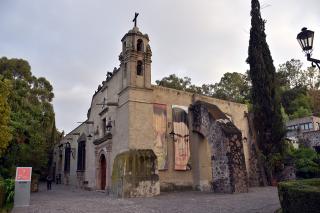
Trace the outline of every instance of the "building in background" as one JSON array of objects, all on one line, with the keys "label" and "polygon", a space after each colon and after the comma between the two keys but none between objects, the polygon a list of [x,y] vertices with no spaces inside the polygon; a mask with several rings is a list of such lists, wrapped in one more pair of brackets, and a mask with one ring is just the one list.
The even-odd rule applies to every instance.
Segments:
[{"label": "building in background", "polygon": [[293,144],[295,148],[298,148],[298,144],[299,140],[304,141],[308,147],[319,146],[316,144],[320,144],[320,137],[317,135],[320,135],[320,118],[315,116],[309,116],[307,117],[299,118],[291,120],[286,123],[287,133],[287,137]]}]

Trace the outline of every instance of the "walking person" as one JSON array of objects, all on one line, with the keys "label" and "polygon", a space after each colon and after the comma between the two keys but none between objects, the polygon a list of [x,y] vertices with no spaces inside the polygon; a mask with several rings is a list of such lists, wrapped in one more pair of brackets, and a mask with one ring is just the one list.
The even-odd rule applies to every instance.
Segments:
[{"label": "walking person", "polygon": [[48,175],[46,179],[47,183],[47,190],[51,190],[52,179],[51,175]]}]

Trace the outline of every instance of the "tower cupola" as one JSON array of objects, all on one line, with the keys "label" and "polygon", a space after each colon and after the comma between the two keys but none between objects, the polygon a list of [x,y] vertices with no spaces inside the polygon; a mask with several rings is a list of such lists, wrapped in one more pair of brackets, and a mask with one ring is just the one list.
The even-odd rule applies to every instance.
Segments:
[{"label": "tower cupola", "polygon": [[122,51],[119,57],[120,62],[120,66],[122,73],[122,80],[123,88],[126,88],[128,86],[144,88],[151,88],[151,62],[152,64],[151,58],[152,54],[151,49],[149,43],[149,39],[148,35],[140,32],[137,26],[137,18],[139,14],[135,12],[135,18],[133,19],[134,27],[126,33],[122,39],[121,38],[122,44]]}]

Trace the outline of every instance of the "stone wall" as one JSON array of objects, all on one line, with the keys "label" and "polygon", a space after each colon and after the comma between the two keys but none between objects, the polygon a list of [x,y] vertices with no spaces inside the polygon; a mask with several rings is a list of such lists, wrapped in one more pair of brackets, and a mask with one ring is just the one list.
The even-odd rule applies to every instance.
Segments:
[{"label": "stone wall", "polygon": [[119,197],[125,198],[132,197],[149,197],[160,194],[160,188],[159,177],[157,173],[157,161],[156,156],[152,150],[130,150],[117,155],[114,161],[112,175],[112,185],[111,190],[113,194]]},{"label": "stone wall", "polygon": [[[159,171],[160,180],[162,189],[169,188],[187,188],[192,186],[196,189],[206,191],[212,178],[211,169],[211,155],[210,146],[206,140],[201,143],[197,143],[200,139],[190,131],[190,138],[192,169],[188,171],[176,171],[173,169],[174,161],[174,143],[169,136],[171,130],[169,127],[167,132],[168,138],[167,137],[168,148],[168,170]],[[205,102],[218,106],[220,110],[231,118],[233,123],[238,127],[241,132],[243,137],[248,137],[248,125],[247,120],[244,115],[247,111],[247,107],[246,105],[199,95],[183,91],[157,86],[152,86],[153,92],[153,103],[166,104],[167,106],[167,119],[169,124],[172,120],[172,105],[189,106],[195,101],[199,100]],[[249,163],[249,152],[245,152],[245,156],[248,160],[246,161]],[[134,99],[140,99],[144,96],[137,95]],[[244,148],[246,148],[247,144],[243,144]],[[249,164],[245,166],[249,168]]]},{"label": "stone wall", "polygon": [[212,178],[212,187],[213,191],[226,193],[241,192],[248,192],[248,187],[247,172],[246,168],[242,142],[242,136],[241,132],[225,115],[217,106],[203,102],[198,101],[191,107],[193,122],[193,130],[197,132],[207,139],[211,147],[211,156]]},{"label": "stone wall", "polygon": [[315,130],[317,131],[312,131],[303,133],[303,138],[306,144],[304,144],[308,146],[307,147],[313,148],[315,146],[320,146],[320,130]]},{"label": "stone wall", "polygon": [[[86,123],[82,123],[70,132],[63,137],[59,143],[60,144],[56,144],[54,148],[53,165],[55,165],[55,170],[54,175],[57,176],[61,175],[61,179],[62,183],[76,186],[80,186],[78,177],[77,172],[78,149],[78,140],[81,134],[87,135],[86,127]],[[65,151],[66,143],[70,143],[71,148],[70,161],[70,169],[69,173],[65,173],[64,171],[65,155]],[[89,142],[87,139],[86,143],[86,147],[87,146]],[[61,151],[59,150],[62,149]]]}]

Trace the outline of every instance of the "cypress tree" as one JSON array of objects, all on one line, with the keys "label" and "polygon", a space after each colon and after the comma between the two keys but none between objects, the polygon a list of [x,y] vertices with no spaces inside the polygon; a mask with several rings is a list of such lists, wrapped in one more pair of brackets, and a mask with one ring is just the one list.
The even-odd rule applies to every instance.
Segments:
[{"label": "cypress tree", "polygon": [[[247,62],[250,66],[249,74],[252,82],[252,97],[255,128],[257,132],[257,143],[266,160],[270,162],[273,155],[277,153],[281,154],[282,146],[281,142],[284,135],[284,126],[281,114],[281,109],[280,98],[277,92],[277,84],[275,68],[273,64],[273,60],[266,40],[265,27],[265,20],[261,19],[260,4],[258,0],[251,0],[251,27]],[[268,175],[269,183],[273,172],[266,168]]]}]

